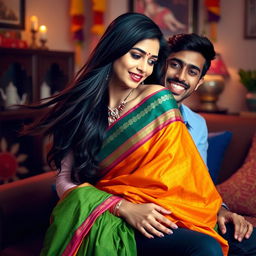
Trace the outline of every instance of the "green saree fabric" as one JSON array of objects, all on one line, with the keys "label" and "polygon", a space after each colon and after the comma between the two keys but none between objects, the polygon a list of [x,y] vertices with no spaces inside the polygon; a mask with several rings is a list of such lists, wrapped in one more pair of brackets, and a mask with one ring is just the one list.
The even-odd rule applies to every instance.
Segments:
[{"label": "green saree fabric", "polygon": [[[105,211],[98,216],[87,234],[86,240],[82,234],[88,223],[83,223],[91,217],[96,207],[101,208],[108,199],[111,199],[111,195],[95,188],[91,186],[87,186],[83,187],[79,187],[73,190],[63,199],[56,206],[52,214],[52,222],[47,232],[44,243],[44,247],[40,255],[43,256],[69,256],[73,255],[82,256],[86,255],[103,256],[109,255],[114,256],[132,256],[136,255],[136,244],[133,229],[125,222],[121,218],[116,217],[107,210],[112,204],[105,205]],[[75,243],[79,243],[78,249],[73,252],[71,248]],[[79,239],[83,242],[80,244]]]}]

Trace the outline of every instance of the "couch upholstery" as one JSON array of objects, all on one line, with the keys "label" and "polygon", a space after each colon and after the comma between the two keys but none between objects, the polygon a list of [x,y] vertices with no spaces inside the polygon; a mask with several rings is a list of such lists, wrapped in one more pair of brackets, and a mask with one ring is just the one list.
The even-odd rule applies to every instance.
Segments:
[{"label": "couch upholstery", "polygon": [[206,114],[201,114],[206,120],[209,132],[232,131],[232,139],[225,153],[224,159],[221,166],[219,178],[217,183],[221,183],[229,177],[241,167],[251,145],[253,136],[256,131],[256,117],[245,117],[234,115],[228,115]]},{"label": "couch upholstery", "polygon": [[53,192],[52,185],[54,182],[55,172],[51,172],[42,174],[0,186],[0,256],[34,256],[39,255],[40,247],[41,249],[44,234],[49,222],[49,218],[51,211],[57,200],[56,196]]},{"label": "couch upholstery", "polygon": [[[0,256],[34,256],[38,255],[42,246],[43,237],[50,218],[50,213],[54,205],[57,201],[56,193],[54,192],[53,187],[55,176],[55,171],[42,174],[0,186]],[[209,130],[209,132],[215,132],[228,130],[232,132],[233,136],[230,144],[226,151],[219,177],[218,183],[222,182],[232,175],[241,166],[250,146],[252,137],[256,130],[256,118],[226,115],[208,114],[202,114],[206,119]]]}]

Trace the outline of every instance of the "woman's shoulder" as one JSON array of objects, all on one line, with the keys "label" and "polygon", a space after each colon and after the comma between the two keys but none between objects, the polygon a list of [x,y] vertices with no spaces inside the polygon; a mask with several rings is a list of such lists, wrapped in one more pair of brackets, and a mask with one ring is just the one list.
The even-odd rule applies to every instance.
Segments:
[{"label": "woman's shoulder", "polygon": [[140,91],[140,95],[144,98],[150,95],[161,91],[165,91],[169,92],[169,90],[163,86],[155,84],[144,84],[146,85],[141,85],[139,89]]}]

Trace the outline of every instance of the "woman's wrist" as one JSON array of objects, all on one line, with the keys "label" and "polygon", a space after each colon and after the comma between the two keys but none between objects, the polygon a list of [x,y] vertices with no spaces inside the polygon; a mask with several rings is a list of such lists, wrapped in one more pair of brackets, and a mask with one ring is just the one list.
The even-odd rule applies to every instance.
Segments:
[{"label": "woman's wrist", "polygon": [[114,215],[118,217],[120,217],[120,214],[119,209],[122,203],[123,199],[121,197],[119,201],[118,201],[109,208],[109,211]]},{"label": "woman's wrist", "polygon": [[118,217],[120,217],[120,208],[124,200],[125,199],[122,199],[118,202],[117,202],[113,210],[113,214]]},{"label": "woman's wrist", "polygon": [[114,215],[118,217],[124,217],[124,212],[125,212],[124,210],[125,206],[128,202],[127,200],[123,199],[122,199],[119,201],[110,208],[109,211]]}]

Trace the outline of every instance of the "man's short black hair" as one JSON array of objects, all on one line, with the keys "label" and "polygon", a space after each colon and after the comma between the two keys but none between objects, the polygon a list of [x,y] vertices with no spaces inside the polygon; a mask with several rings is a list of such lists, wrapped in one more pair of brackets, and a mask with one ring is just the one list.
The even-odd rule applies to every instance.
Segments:
[{"label": "man's short black hair", "polygon": [[197,35],[198,34],[192,33],[190,34],[177,34],[169,38],[168,42],[170,49],[169,55],[173,53],[182,51],[187,50],[194,51],[200,53],[205,59],[205,63],[202,72],[201,77],[203,77],[206,73],[210,67],[211,63],[211,62],[215,57],[216,53],[215,52],[214,47],[210,40],[206,37]]}]

